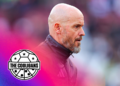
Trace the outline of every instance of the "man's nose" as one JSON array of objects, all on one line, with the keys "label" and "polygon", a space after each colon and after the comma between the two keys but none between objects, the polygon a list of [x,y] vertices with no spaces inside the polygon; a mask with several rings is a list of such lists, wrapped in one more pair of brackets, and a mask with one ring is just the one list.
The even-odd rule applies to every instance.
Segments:
[{"label": "man's nose", "polygon": [[83,29],[82,28],[79,32],[79,36],[85,36],[85,33]]}]

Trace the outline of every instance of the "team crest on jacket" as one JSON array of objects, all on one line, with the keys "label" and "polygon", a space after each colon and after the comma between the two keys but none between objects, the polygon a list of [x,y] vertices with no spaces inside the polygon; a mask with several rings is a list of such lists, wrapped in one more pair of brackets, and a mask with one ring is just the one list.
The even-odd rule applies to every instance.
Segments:
[{"label": "team crest on jacket", "polygon": [[16,51],[11,57],[8,63],[8,68],[12,74],[12,75],[18,79],[23,80],[28,80],[32,78],[37,74],[40,69],[40,61],[39,61],[37,56],[32,51],[28,50],[18,50],[20,51]]}]

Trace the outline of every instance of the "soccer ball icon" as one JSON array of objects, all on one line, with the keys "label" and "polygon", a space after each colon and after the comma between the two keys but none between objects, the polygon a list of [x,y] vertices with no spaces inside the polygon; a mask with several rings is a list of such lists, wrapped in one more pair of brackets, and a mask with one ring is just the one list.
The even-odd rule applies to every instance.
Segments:
[{"label": "soccer ball icon", "polygon": [[[28,80],[34,77],[38,72],[40,68],[40,63],[37,56],[31,51],[29,50],[20,50],[16,52],[11,56],[9,63],[9,69],[12,74],[18,79],[23,80]],[[38,68],[35,68],[36,67]]]}]

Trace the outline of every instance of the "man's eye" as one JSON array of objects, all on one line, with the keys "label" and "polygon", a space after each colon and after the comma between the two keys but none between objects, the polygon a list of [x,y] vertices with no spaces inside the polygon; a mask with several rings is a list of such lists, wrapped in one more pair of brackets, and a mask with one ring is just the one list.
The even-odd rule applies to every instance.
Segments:
[{"label": "man's eye", "polygon": [[81,25],[76,25],[75,28],[79,28],[80,26]]}]

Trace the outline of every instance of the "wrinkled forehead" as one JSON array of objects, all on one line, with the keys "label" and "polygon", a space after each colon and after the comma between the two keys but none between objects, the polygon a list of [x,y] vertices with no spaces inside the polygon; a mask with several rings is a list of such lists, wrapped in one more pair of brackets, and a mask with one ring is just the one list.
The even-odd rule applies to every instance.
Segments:
[{"label": "wrinkled forehead", "polygon": [[82,13],[78,11],[79,12],[75,12],[73,11],[74,12],[70,12],[69,17],[70,18],[68,18],[70,23],[78,23],[84,25],[84,17]]}]

